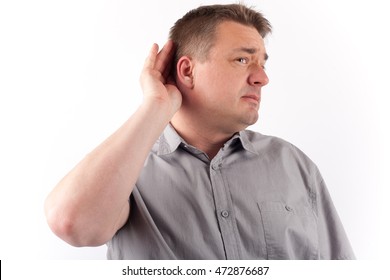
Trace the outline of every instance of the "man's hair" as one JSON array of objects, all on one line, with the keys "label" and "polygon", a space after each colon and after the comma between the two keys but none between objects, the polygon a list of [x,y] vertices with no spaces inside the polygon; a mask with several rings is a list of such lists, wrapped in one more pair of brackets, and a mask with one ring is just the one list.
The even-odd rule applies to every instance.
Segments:
[{"label": "man's hair", "polygon": [[[186,14],[174,24],[170,31],[169,37],[173,41],[176,48],[176,52],[174,60],[174,65],[176,65],[180,57],[187,55],[187,56],[194,57],[202,61],[206,60],[210,50],[214,43],[216,26],[225,21],[231,21],[256,28],[260,35],[264,38],[267,34],[271,32],[271,26],[268,20],[260,13],[242,4],[230,4],[228,5],[217,5],[201,6],[190,11]],[[174,66],[174,71],[176,70]]]}]

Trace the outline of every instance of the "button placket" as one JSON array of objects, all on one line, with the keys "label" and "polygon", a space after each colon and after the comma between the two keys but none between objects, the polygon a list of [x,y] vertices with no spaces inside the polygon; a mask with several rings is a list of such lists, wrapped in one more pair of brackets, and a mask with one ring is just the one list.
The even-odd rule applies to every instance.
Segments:
[{"label": "button placket", "polygon": [[235,229],[234,215],[232,211],[232,204],[229,197],[230,195],[228,187],[223,177],[223,172],[222,153],[219,153],[210,163],[210,171],[211,186],[212,184],[216,212],[222,239],[224,245],[226,257],[228,259],[235,259],[239,258],[239,254],[237,246],[236,236],[234,235]]}]

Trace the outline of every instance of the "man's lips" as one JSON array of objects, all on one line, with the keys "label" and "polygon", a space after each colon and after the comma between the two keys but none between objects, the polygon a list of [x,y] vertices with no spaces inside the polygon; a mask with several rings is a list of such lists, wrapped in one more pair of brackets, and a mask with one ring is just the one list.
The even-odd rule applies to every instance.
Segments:
[{"label": "man's lips", "polygon": [[249,94],[242,96],[242,98],[249,99],[251,99],[257,102],[261,101],[260,100],[260,95],[258,94]]}]

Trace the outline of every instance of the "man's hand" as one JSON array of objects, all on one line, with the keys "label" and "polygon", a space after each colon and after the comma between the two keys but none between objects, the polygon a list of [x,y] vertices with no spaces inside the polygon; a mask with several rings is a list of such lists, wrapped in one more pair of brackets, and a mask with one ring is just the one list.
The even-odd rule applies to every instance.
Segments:
[{"label": "man's hand", "polygon": [[158,50],[158,45],[154,43],[148,56],[145,61],[140,80],[145,102],[158,102],[160,106],[166,106],[167,112],[172,117],[180,107],[182,102],[182,95],[175,83],[175,79],[171,75],[171,69],[174,52],[174,47],[173,43],[170,39],[159,53]]}]

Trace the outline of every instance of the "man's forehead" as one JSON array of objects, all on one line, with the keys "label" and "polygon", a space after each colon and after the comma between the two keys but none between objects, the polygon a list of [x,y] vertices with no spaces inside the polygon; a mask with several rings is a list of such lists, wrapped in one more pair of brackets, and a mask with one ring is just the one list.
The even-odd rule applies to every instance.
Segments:
[{"label": "man's forehead", "polygon": [[228,42],[238,45],[235,47],[244,47],[258,49],[256,48],[264,49],[264,42],[263,38],[254,26],[249,26],[234,22],[226,21],[227,22],[220,23],[217,28],[216,33],[216,41],[224,42],[224,43]]}]

